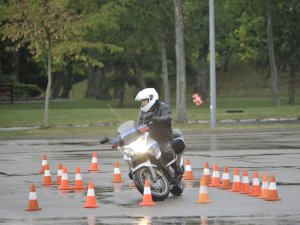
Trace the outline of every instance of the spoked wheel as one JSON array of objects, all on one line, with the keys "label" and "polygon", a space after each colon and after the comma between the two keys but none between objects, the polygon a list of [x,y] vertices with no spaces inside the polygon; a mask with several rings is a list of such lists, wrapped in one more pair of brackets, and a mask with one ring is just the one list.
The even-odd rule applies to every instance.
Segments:
[{"label": "spoked wheel", "polygon": [[144,184],[146,179],[149,179],[150,183],[150,186],[152,197],[154,201],[161,201],[168,197],[170,190],[169,185],[167,180],[160,172],[157,168],[153,168],[157,178],[156,182],[153,178],[149,168],[148,167],[144,167],[142,168],[141,168],[133,174],[133,178],[137,188],[142,195],[144,191]]}]

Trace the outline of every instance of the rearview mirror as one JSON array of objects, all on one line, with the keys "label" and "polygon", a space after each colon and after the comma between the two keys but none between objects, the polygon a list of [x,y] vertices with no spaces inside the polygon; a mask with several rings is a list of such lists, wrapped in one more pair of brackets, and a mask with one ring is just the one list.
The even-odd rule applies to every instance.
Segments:
[{"label": "rearview mirror", "polygon": [[104,144],[108,142],[110,139],[107,137],[102,137],[104,138],[100,139],[99,143],[100,141],[100,144]]}]

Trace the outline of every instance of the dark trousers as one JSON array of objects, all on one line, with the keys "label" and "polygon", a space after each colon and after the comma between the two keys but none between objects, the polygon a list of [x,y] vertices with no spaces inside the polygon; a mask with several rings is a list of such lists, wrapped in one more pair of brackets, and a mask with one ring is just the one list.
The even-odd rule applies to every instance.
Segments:
[{"label": "dark trousers", "polygon": [[161,152],[162,154],[162,158],[164,163],[167,164],[175,158],[175,154],[171,146],[171,142],[169,141],[159,142]]}]

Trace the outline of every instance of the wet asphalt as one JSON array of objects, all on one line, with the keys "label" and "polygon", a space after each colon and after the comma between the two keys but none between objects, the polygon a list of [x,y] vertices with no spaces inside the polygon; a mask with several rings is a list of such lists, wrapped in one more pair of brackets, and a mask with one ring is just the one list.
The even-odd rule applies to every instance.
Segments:
[{"label": "wet asphalt", "polygon": [[[193,175],[197,178],[193,181],[184,181],[185,189],[182,196],[176,197],[170,195],[165,201],[157,202],[157,206],[147,207],[138,206],[143,197],[131,184],[131,180],[127,177],[128,169],[122,159],[122,154],[116,150],[112,150],[110,145],[100,145],[97,138],[40,139],[36,140],[0,140],[0,224],[79,224],[180,224],[273,224],[300,224],[300,130],[292,130],[241,132],[185,134],[187,149],[184,155],[184,159],[190,159]],[[241,179],[243,170],[248,169],[250,183],[254,171],[258,171],[261,180],[262,171],[275,176],[279,198],[283,200],[271,202],[241,194],[215,188],[208,187],[208,194],[213,203],[206,204],[195,204],[199,196],[199,180],[203,173],[203,164],[208,161],[211,175],[214,164],[218,164],[221,179],[224,166],[228,166],[231,182],[233,178],[233,171],[235,167],[239,168]],[[73,186],[76,167],[80,166],[83,181],[87,186],[89,181],[94,181],[96,198],[99,208],[94,209],[83,208],[87,198],[87,191],[71,191],[65,192],[57,190],[57,185],[43,186],[44,175],[39,174],[41,167],[43,153],[46,154],[48,163],[50,167],[52,180],[56,182],[57,167],[60,162],[68,169],[68,176],[71,187]],[[43,210],[30,212],[24,210],[28,207],[30,184],[35,184],[39,206]],[[114,162],[119,162],[123,183],[113,184]],[[91,162],[93,152],[96,151],[100,172],[88,172]]]}]

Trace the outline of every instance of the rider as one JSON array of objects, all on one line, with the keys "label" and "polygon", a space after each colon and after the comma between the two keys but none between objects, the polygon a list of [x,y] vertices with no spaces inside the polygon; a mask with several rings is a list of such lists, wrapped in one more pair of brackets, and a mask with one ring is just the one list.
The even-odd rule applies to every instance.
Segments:
[{"label": "rider", "polygon": [[[136,97],[135,101],[141,101],[141,110],[138,117],[138,125],[147,124],[149,128],[149,132],[151,137],[156,141],[157,141],[160,146],[161,151],[163,160],[159,161],[162,165],[167,164],[175,159],[175,154],[171,146],[172,134],[172,129],[171,125],[172,119],[170,107],[165,103],[159,100],[159,96],[154,88],[146,88],[139,92]],[[176,159],[171,165],[172,167],[178,175],[182,175],[184,171]]]}]

